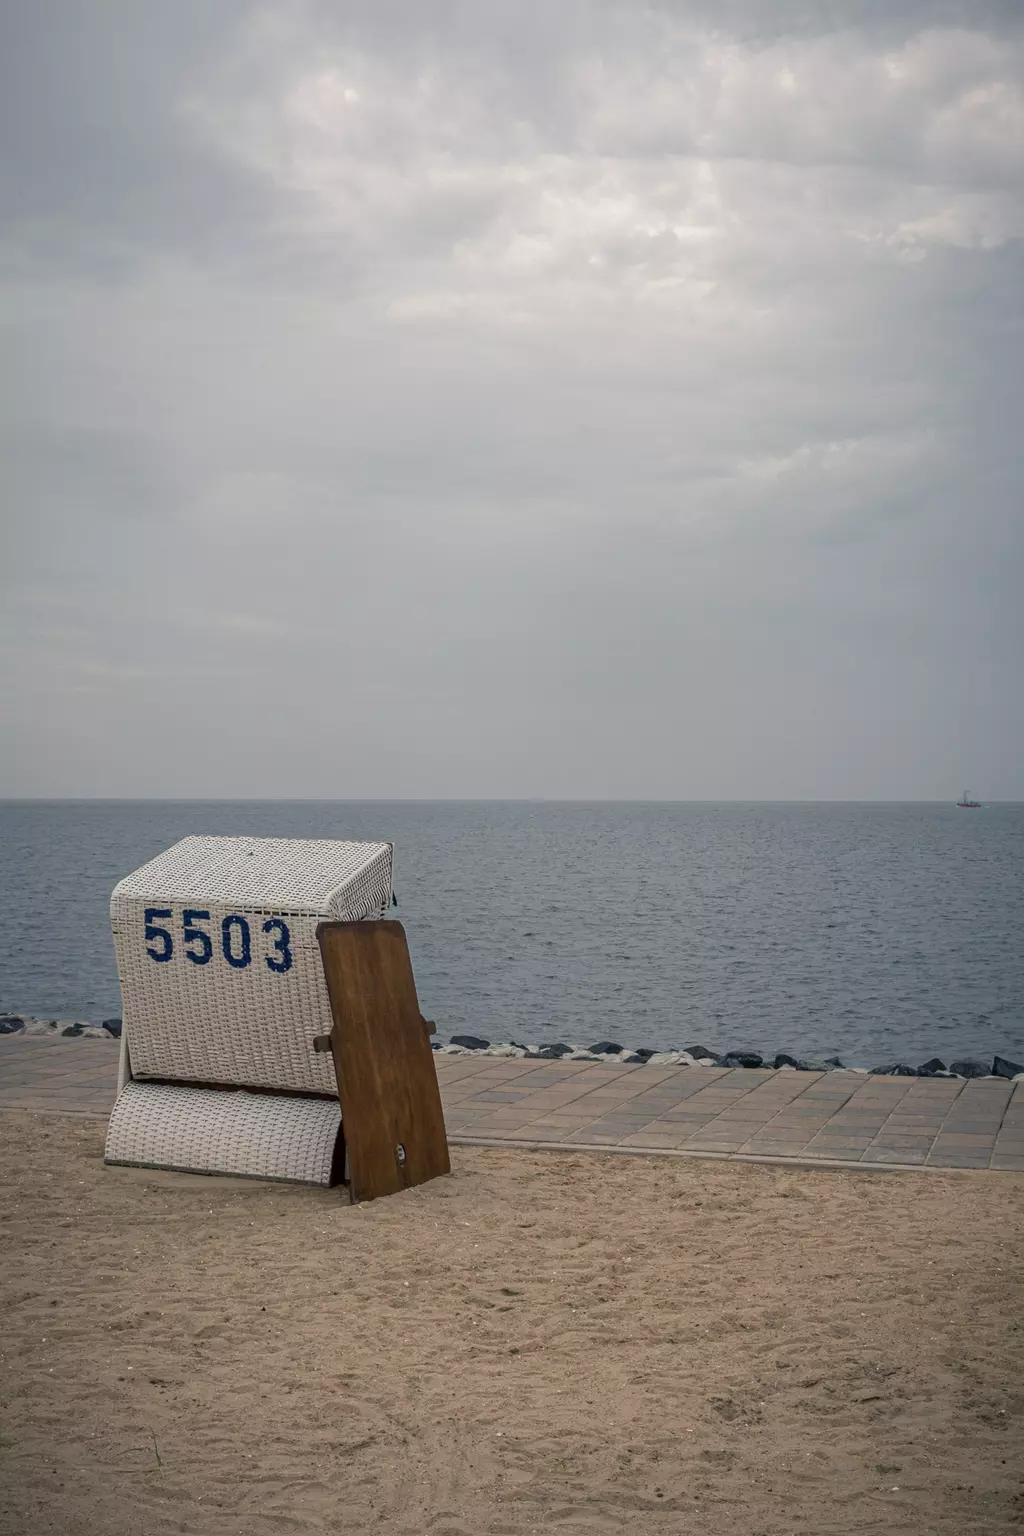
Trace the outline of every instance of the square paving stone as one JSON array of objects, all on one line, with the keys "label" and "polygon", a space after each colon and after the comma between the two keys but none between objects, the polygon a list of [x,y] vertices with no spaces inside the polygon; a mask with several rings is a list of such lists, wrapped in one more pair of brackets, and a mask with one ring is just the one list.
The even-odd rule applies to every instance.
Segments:
[{"label": "square paving stone", "polygon": [[479,1118],[475,1123],[491,1127],[497,1132],[507,1127],[514,1127],[530,1123],[534,1120],[542,1117],[538,1115],[503,1111],[495,1113],[487,1113]]},{"label": "square paving stone", "polygon": [[585,1095],[588,1104],[614,1104],[631,1101],[638,1096],[636,1092],[625,1088],[621,1091],[612,1092],[606,1089],[602,1088],[590,1092]]},{"label": "square paving stone", "polygon": [[948,1151],[933,1149],[926,1160],[930,1166],[954,1168],[975,1169],[989,1168],[991,1153],[979,1153],[972,1149],[955,1149]]},{"label": "square paving stone", "polygon": [[761,1156],[790,1157],[802,1157],[812,1155],[805,1143],[798,1141],[790,1143],[773,1141],[764,1144],[758,1140],[753,1140],[743,1146],[741,1150],[744,1154]]},{"label": "square paving stone", "polygon": [[830,1104],[818,1102],[812,1103],[798,1101],[796,1104],[780,1108],[779,1112],[798,1117],[817,1117],[831,1119],[850,1112],[849,1106],[843,1103]]},{"label": "square paving stone", "polygon": [[987,1132],[996,1132],[1002,1128],[1002,1123],[998,1117],[993,1117],[988,1119],[977,1117],[970,1120],[954,1120],[947,1118],[943,1123],[942,1129],[944,1133],[959,1134],[983,1134]]},{"label": "square paving stone", "polygon": [[735,1137],[717,1137],[695,1136],[687,1139],[684,1144],[688,1150],[736,1151],[743,1144],[743,1138]]},{"label": "square paving stone", "polygon": [[546,1123],[561,1125],[569,1129],[575,1129],[592,1123],[596,1117],[585,1115],[575,1115],[564,1113],[547,1113],[539,1112],[531,1117],[531,1123],[542,1120]]},{"label": "square paving stone", "polygon": [[[623,1122],[608,1118],[592,1122],[587,1126],[579,1129],[587,1129],[613,1135],[619,1138],[623,1138],[632,1135],[647,1134],[650,1128],[649,1123]],[[658,1134],[671,1134],[663,1131]],[[673,1133],[678,1136],[678,1132]]]},{"label": "square paving stone", "polygon": [[825,1123],[844,1133],[857,1134],[876,1134],[886,1122],[883,1117],[844,1116],[839,1115]]},{"label": "square paving stone", "polygon": [[765,1122],[763,1115],[755,1115],[749,1120],[739,1120],[719,1114],[717,1120],[712,1120],[708,1129],[719,1130],[726,1135],[744,1135],[748,1137],[761,1128]]},{"label": "square paving stone", "polygon": [[588,1115],[580,1109],[559,1106],[559,1104],[535,1104],[528,1102],[519,1106],[530,1120],[561,1120],[566,1124],[574,1124],[574,1126],[586,1126],[592,1120],[600,1120],[600,1115]]},{"label": "square paving stone", "polygon": [[542,1122],[532,1122],[528,1128],[535,1134],[535,1139],[546,1141],[560,1141],[571,1135],[571,1128],[558,1125],[549,1125]]},{"label": "square paving stone", "polygon": [[500,1141],[522,1130],[530,1129],[530,1122],[505,1122],[497,1124],[485,1120],[475,1122],[463,1127],[466,1133]]},{"label": "square paving stone", "polygon": [[647,1135],[638,1135],[620,1138],[619,1145],[634,1147],[648,1147],[660,1150],[681,1150],[683,1145],[679,1138],[670,1137],[661,1135]]},{"label": "square paving stone", "polygon": [[940,1124],[948,1117],[940,1112],[932,1113],[925,1113],[920,1111],[911,1113],[902,1107],[893,1112],[888,1118],[891,1122],[911,1125],[922,1124],[933,1125]]},{"label": "square paving stone", "polygon": [[[748,1137],[756,1136],[762,1138],[791,1141],[808,1141],[817,1133],[814,1127],[795,1127],[779,1126],[771,1122],[748,1131]],[[709,1134],[715,1132],[718,1128],[717,1123],[708,1128]]]},{"label": "square paving stone", "polygon": [[936,1139],[934,1134],[917,1130],[905,1131],[897,1131],[887,1125],[875,1135],[873,1139],[883,1141],[888,1145],[914,1145],[931,1146]]},{"label": "square paving stone", "polygon": [[672,1108],[671,1104],[645,1104],[635,1107],[629,1103],[629,1115],[636,1120],[644,1121],[653,1120],[663,1120],[667,1114],[671,1114]]},{"label": "square paving stone", "polygon": [[764,1134],[782,1139],[809,1141],[818,1135],[824,1132],[827,1127],[816,1122],[800,1125],[794,1125],[780,1124],[774,1121],[768,1123],[759,1134]]},{"label": "square paving stone", "polygon": [[763,1141],[759,1138],[753,1138],[737,1149],[741,1153],[747,1155],[788,1157],[805,1155],[808,1151],[808,1144],[800,1140],[785,1142],[775,1140]]},{"label": "square paving stone", "polygon": [[620,1134],[594,1131],[589,1127],[584,1130],[569,1133],[560,1139],[565,1145],[590,1144],[612,1147],[619,1145],[628,1145],[633,1143],[625,1140]]},{"label": "square paving stone", "polygon": [[821,1105],[812,1106],[799,1103],[780,1106],[769,1122],[774,1125],[794,1126],[799,1128],[810,1127],[827,1123],[833,1119],[836,1111]]},{"label": "square paving stone", "polygon": [[713,1106],[720,1111],[730,1107],[742,1099],[743,1095],[728,1095],[709,1090],[692,1097],[689,1102],[706,1106]]},{"label": "square paving stone", "polygon": [[797,1152],[803,1153],[812,1144],[798,1136],[791,1141],[782,1141],[777,1137],[752,1137],[748,1142],[744,1140],[739,1152],[767,1152],[774,1157],[794,1157]]}]

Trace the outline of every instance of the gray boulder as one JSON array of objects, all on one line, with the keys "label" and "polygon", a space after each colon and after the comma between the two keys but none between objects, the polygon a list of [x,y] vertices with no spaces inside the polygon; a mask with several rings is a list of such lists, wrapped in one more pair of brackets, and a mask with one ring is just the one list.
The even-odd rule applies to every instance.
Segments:
[{"label": "gray boulder", "polygon": [[1024,1072],[1024,1066],[997,1055],[994,1059],[992,1071],[995,1076],[1013,1079]]},{"label": "gray boulder", "polygon": [[960,1077],[969,1078],[986,1077],[990,1075],[990,1069],[987,1063],[976,1058],[964,1058],[951,1062],[949,1070]]},{"label": "gray boulder", "polygon": [[451,1044],[471,1050],[484,1050],[488,1049],[490,1042],[484,1039],[470,1035],[461,1035],[451,1037]]},{"label": "gray boulder", "polygon": [[812,1059],[796,1058],[786,1053],[780,1053],[775,1057],[772,1065],[775,1070],[788,1066],[800,1071],[824,1073],[831,1069],[828,1063]]},{"label": "gray boulder", "polygon": [[918,1075],[924,1077],[937,1075],[941,1074],[945,1075],[947,1071],[945,1063],[939,1057],[934,1057],[918,1067]]}]

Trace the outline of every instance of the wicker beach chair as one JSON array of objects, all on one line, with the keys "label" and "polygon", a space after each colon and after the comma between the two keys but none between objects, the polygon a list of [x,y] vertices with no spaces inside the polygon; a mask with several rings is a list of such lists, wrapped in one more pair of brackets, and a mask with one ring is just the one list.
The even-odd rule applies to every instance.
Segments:
[{"label": "wicker beach chair", "polygon": [[317,936],[318,924],[382,919],[392,902],[392,845],[388,843],[194,836],[186,838],[118,883],[111,898],[111,919],[123,1000],[120,1088],[107,1133],[106,1162],[327,1184],[342,1178],[338,1087],[332,1058],[313,1049],[314,1036],[332,1029],[332,1013]]}]

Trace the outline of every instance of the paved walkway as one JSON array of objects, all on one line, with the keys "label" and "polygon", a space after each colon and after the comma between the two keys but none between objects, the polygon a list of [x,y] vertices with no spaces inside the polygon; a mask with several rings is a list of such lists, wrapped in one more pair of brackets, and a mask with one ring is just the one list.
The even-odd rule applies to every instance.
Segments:
[{"label": "paved walkway", "polygon": [[[791,1161],[861,1167],[1024,1170],[1024,1084],[995,1079],[963,1081],[731,1069],[669,1068],[439,1056],[435,1058],[452,1144],[596,1149],[636,1154]],[[0,1038],[0,1107],[106,1117],[116,1089],[117,1047],[111,1041]]]}]

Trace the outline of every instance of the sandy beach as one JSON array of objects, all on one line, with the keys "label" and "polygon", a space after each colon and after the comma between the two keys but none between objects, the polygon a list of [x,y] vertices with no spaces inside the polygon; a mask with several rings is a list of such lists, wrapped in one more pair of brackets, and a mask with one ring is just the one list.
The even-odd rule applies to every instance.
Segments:
[{"label": "sandy beach", "polygon": [[518,1536],[529,1531],[700,1533],[759,1536],[807,1532],[989,1533],[1019,1529],[1024,1513],[1024,1270],[1019,1213],[1024,1177],[1013,1173],[885,1174],[456,1148],[453,1177],[369,1206],[349,1207],[340,1193],[102,1167],[103,1122],[10,1112],[4,1115],[1,1529],[5,1532],[158,1533],[396,1532],[434,1536]]}]

